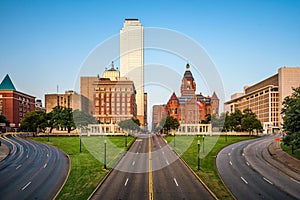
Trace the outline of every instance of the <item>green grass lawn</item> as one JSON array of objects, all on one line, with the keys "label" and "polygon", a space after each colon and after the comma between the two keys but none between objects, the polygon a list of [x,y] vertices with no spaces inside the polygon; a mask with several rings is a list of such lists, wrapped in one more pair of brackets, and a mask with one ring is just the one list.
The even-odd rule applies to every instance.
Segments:
[{"label": "green grass lawn", "polygon": [[[65,185],[59,194],[57,199],[87,199],[93,191],[109,171],[104,169],[103,170],[104,150],[104,139],[106,139],[106,157],[107,165],[108,169],[112,168],[116,163],[125,150],[125,140],[124,136],[114,136],[106,137],[93,136],[89,137],[82,137],[82,151],[80,154],[80,141],[79,137],[50,137],[49,143],[47,137],[36,137],[30,138],[36,141],[45,143],[57,147],[62,150],[69,155],[71,162],[71,168],[69,176]],[[127,137],[128,148],[133,141],[134,141],[134,137]]]},{"label": "green grass lawn", "polygon": [[282,142],[281,145],[282,150],[283,150],[289,154],[290,155],[300,160],[300,148],[296,149],[294,149],[294,154],[292,154],[292,146],[288,146],[283,144]]},{"label": "green grass lawn", "polygon": [[[233,199],[233,198],[222,182],[218,174],[215,163],[215,159],[217,154],[221,149],[230,144],[240,141],[250,139],[255,137],[243,136],[226,136],[219,136],[221,137],[213,136],[206,136],[204,139],[204,153],[203,150],[203,137],[185,136],[176,136],[175,141],[175,148],[174,145],[174,136],[167,136],[166,139],[170,145],[174,148],[201,179],[219,199]],[[198,147],[198,139],[200,143],[200,171],[198,171],[198,161],[197,157]]]}]

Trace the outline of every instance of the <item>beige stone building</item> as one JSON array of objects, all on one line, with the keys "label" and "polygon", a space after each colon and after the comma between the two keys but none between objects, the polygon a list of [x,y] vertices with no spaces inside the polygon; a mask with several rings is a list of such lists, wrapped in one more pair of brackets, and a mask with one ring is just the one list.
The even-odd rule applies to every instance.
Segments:
[{"label": "beige stone building", "polygon": [[85,102],[84,100],[81,96],[81,95],[71,90],[67,91],[63,94],[45,94],[45,105],[46,113],[47,113],[51,112],[54,107],[59,106],[65,107],[68,108],[72,108],[72,110],[82,110],[82,103],[84,106]]},{"label": "beige stone building", "polygon": [[143,126],[147,126],[147,110],[145,113],[145,105],[144,82],[144,30],[142,25],[138,19],[126,19],[120,32],[120,69],[121,77],[127,77],[134,82],[136,90],[137,115],[137,117],[142,125]]},{"label": "beige stone building", "polygon": [[281,114],[282,103],[284,98],[292,94],[292,89],[300,86],[300,67],[283,67],[278,69],[278,73],[251,86],[244,87],[244,93],[239,93],[232,95],[231,100],[225,102],[225,110],[232,112],[237,108],[242,111],[247,108],[249,108],[256,114],[258,118],[261,122],[263,126],[265,133],[270,133],[275,132],[281,129],[283,123]]}]

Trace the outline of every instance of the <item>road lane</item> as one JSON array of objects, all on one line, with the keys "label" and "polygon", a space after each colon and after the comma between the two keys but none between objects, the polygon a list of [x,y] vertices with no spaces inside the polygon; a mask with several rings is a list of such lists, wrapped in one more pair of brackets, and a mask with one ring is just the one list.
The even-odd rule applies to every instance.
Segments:
[{"label": "road lane", "polygon": [[[254,149],[244,151],[249,146],[254,143],[261,143],[266,138],[253,139],[255,140],[244,141],[230,145],[221,150],[217,156],[216,163],[218,171],[224,182],[229,189],[237,199],[293,199],[295,198],[281,190],[275,185],[270,180],[253,168],[254,162],[248,157],[258,157],[260,150],[255,147],[255,151]],[[268,169],[271,167],[265,162],[261,167]]]},{"label": "road lane", "polygon": [[68,175],[69,165],[69,160],[66,155],[57,149],[51,146],[24,139],[21,137],[13,135],[14,136],[9,135],[1,139],[11,150],[9,155],[0,164],[0,175],[1,179],[0,184],[0,188],[1,198],[6,199],[53,199],[63,184]]},{"label": "road lane", "polygon": [[137,139],[129,150],[120,161],[115,168],[90,199],[174,199],[214,199],[211,195],[194,175],[177,156],[177,155],[164,140],[163,138],[153,135],[150,137],[143,135],[143,137]]}]

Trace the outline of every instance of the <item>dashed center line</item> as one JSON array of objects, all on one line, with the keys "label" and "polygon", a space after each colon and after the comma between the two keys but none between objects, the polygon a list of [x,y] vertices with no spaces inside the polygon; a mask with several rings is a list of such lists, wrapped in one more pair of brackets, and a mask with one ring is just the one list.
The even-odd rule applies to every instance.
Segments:
[{"label": "dashed center line", "polygon": [[23,190],[25,190],[31,183],[31,181],[27,183],[22,189]]},{"label": "dashed center line", "polygon": [[248,184],[248,183],[242,176],[241,179],[242,179],[244,183]]},{"label": "dashed center line", "polygon": [[17,166],[16,169],[17,170],[23,165],[21,164]]},{"label": "dashed center line", "polygon": [[127,178],[124,185],[125,187],[127,184],[129,179]]},{"label": "dashed center line", "polygon": [[178,185],[176,178],[173,179],[176,185],[177,187]]},{"label": "dashed center line", "polygon": [[262,178],[270,184],[273,185],[273,183],[269,180],[266,178],[264,177]]},{"label": "dashed center line", "polygon": [[132,165],[135,165],[135,161],[133,161]]},{"label": "dashed center line", "polygon": [[44,167],[42,168],[46,168],[47,164],[48,163],[44,164]]},{"label": "dashed center line", "polygon": [[229,164],[232,165],[232,162],[230,160]]}]

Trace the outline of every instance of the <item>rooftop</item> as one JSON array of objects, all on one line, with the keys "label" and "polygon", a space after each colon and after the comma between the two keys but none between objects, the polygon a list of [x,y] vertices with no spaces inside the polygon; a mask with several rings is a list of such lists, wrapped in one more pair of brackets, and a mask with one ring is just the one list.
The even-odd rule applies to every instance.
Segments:
[{"label": "rooftop", "polygon": [[7,74],[3,80],[0,85],[0,90],[16,90],[16,89],[10,78],[8,74]]}]

